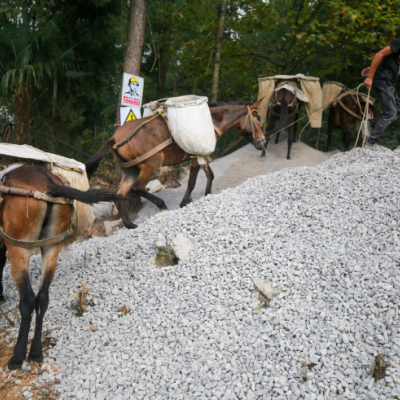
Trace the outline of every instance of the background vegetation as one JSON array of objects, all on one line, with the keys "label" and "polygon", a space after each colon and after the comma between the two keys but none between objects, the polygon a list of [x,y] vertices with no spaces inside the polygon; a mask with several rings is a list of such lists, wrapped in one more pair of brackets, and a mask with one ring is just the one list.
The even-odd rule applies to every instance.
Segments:
[{"label": "background vegetation", "polygon": [[[0,0],[0,128],[10,121],[21,130],[21,120],[35,130],[44,132],[65,142],[88,154],[92,155],[115,130],[119,87],[121,82],[130,20],[130,0]],[[400,12],[400,0],[313,0],[229,0],[222,46],[218,101],[250,100],[251,96],[257,97],[259,77],[272,75],[301,73],[320,77],[322,83],[329,80],[339,81],[352,89],[362,82],[360,71],[368,66],[374,53],[399,36],[398,19]],[[194,94],[210,96],[216,44],[216,38],[221,2],[216,0],[149,0],[141,74],[145,79],[144,102],[164,97]],[[40,148],[85,161],[86,156],[34,131],[26,139],[17,131],[11,141],[27,141]],[[385,135],[384,144],[394,148],[399,145],[399,125],[394,124]],[[308,130],[303,137],[309,144],[315,145],[318,133]],[[236,140],[235,133],[229,133],[218,146],[224,146]],[[326,141],[326,121],[319,142],[322,149]],[[334,146],[341,148],[341,133],[336,132]]]}]

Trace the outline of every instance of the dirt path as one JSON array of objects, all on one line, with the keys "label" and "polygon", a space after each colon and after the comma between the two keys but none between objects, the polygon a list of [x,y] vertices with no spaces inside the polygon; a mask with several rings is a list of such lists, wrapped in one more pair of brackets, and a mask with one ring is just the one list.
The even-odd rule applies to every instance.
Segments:
[{"label": "dirt path", "polygon": [[[297,144],[293,145],[291,153],[291,160],[286,160],[287,146],[287,134],[281,134],[280,142],[276,145],[271,141],[268,147],[268,158],[260,158],[261,152],[257,150],[250,144],[227,156],[216,160],[211,163],[211,167],[215,175],[215,179],[213,185],[212,193],[217,194],[227,188],[236,187],[248,179],[259,175],[263,175],[281,170],[285,168],[290,168],[302,166],[315,166],[324,162],[330,157],[330,154],[321,152],[310,147],[303,143],[296,149]],[[181,201],[186,190],[188,177],[186,176],[181,187],[173,189],[165,189],[155,194],[165,201],[169,209],[178,209]],[[136,222],[141,222],[158,212],[157,206],[143,199],[143,207],[139,213],[138,218]],[[192,195],[193,201],[195,201],[203,196],[206,184],[206,178],[204,172],[200,170],[197,183]]]}]

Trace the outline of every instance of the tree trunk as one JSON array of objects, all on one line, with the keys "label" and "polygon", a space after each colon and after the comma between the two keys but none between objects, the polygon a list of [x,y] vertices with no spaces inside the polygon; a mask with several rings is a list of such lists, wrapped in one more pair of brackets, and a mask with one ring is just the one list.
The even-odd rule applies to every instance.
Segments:
[{"label": "tree trunk", "polygon": [[[131,0],[129,32],[123,72],[136,75],[140,75],[140,70],[144,43],[146,20],[147,14],[148,0]],[[127,212],[132,220],[135,216],[137,211],[140,207],[140,196],[131,194],[135,201],[127,207]],[[120,103],[122,90],[122,86],[120,86],[118,99],[117,116],[117,123],[120,124]],[[117,179],[120,180],[117,170]]]},{"label": "tree trunk", "polygon": [[[140,74],[140,70],[144,43],[146,19],[147,14],[148,0],[131,0],[130,15],[129,31],[123,72],[138,75]],[[117,117],[117,123],[120,124],[120,102],[121,98],[122,88],[120,85],[118,96]]]},{"label": "tree trunk", "polygon": [[127,47],[124,66],[124,72],[136,75],[140,75],[140,71],[144,41],[146,20],[148,1],[146,0],[131,0],[130,24]]},{"label": "tree trunk", "polygon": [[213,102],[217,101],[218,90],[219,76],[221,56],[221,51],[223,39],[225,25],[226,19],[226,12],[228,0],[220,0],[220,11],[218,25],[217,35],[215,48],[214,65],[213,69],[212,86],[212,90],[211,101]]},{"label": "tree trunk", "polygon": [[28,88],[24,87],[20,89],[15,89],[13,97],[13,101],[15,106],[16,125],[17,131],[15,134],[15,142],[18,144],[29,144],[30,142],[29,130],[31,126],[32,119],[30,107],[31,103],[31,98],[30,93]]}]

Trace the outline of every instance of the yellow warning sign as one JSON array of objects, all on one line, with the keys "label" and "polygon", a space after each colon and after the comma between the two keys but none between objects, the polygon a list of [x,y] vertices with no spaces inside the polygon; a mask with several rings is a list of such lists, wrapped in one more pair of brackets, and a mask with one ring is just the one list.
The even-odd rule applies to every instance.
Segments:
[{"label": "yellow warning sign", "polygon": [[130,112],[128,114],[127,118],[126,118],[124,123],[125,123],[129,121],[135,120],[137,119],[132,110],[130,110]]}]

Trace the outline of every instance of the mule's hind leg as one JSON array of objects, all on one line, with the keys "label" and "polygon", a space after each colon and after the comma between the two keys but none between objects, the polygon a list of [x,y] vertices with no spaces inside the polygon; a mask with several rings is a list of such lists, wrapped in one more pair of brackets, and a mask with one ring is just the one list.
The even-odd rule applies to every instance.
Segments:
[{"label": "mule's hind leg", "polygon": [[161,167],[163,162],[163,154],[158,153],[147,160],[140,165],[140,173],[136,181],[130,191],[150,201],[156,205],[161,211],[168,210],[164,200],[152,194],[148,193],[145,189],[148,182],[154,177]]},{"label": "mule's hind leg", "polygon": [[[128,229],[134,229],[138,226],[132,222],[128,214],[127,208],[128,206],[127,201],[118,200],[120,201],[114,201],[117,208],[125,226]],[[131,188],[135,181],[135,176],[128,175],[123,172],[122,179],[119,185],[117,192],[118,195],[126,196],[129,192]]]},{"label": "mule's hind leg", "polygon": [[189,178],[188,182],[188,186],[184,196],[180,204],[181,208],[187,205],[190,201],[190,197],[193,190],[195,186],[200,166],[198,163],[197,158],[193,158],[192,161],[191,165]]},{"label": "mule's hind leg", "polygon": [[29,261],[31,254],[30,250],[9,245],[8,249],[11,261],[11,271],[14,283],[19,293],[20,301],[19,306],[21,317],[21,321],[17,343],[14,349],[14,356],[8,361],[8,366],[10,370],[18,369],[22,367],[22,363],[26,357],[28,336],[33,312],[35,304],[35,296],[31,286],[29,275]]},{"label": "mule's hind leg", "polygon": [[[42,333],[43,319],[48,307],[49,299],[49,288],[56,271],[58,255],[60,252],[64,242],[59,243],[41,248],[42,258],[41,282],[39,291],[35,299],[36,321],[35,331],[28,359],[28,361],[42,362],[43,358],[41,337]],[[71,210],[69,205],[60,205],[48,203],[46,218],[42,228],[40,239],[46,239],[57,236],[69,228],[71,220]]]},{"label": "mule's hind leg", "polygon": [[55,274],[57,263],[58,255],[62,247],[62,243],[42,248],[42,272],[40,288],[35,300],[36,320],[35,332],[28,357],[28,361],[42,362],[43,359],[42,344],[41,338],[42,334],[43,319],[48,307],[49,301],[49,288]]},{"label": "mule's hind leg", "polygon": [[5,266],[6,260],[6,248],[4,243],[1,239],[0,242],[0,304],[5,302],[5,299],[3,293],[3,271]]}]

